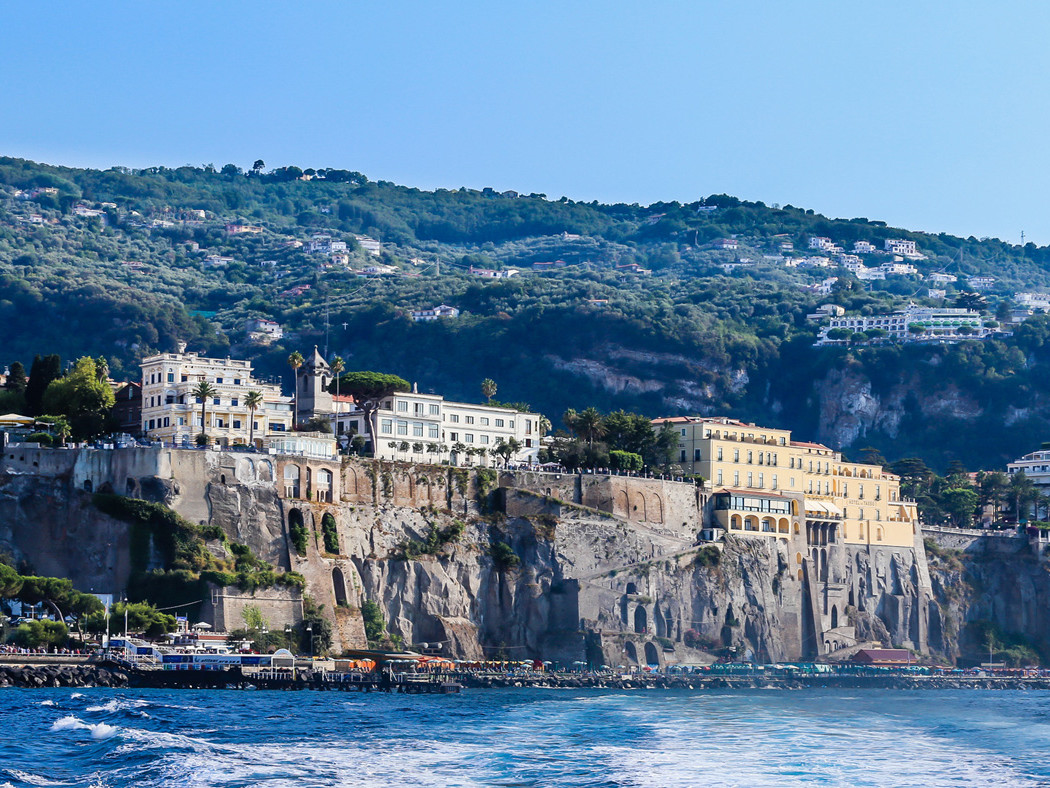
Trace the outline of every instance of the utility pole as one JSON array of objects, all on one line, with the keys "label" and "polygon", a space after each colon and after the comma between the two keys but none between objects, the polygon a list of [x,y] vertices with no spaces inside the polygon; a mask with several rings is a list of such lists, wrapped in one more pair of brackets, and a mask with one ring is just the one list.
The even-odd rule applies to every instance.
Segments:
[{"label": "utility pole", "polygon": [[329,321],[329,306],[328,295],[326,292],[325,299],[325,347],[324,356],[327,360],[329,352],[329,330],[330,326]]}]

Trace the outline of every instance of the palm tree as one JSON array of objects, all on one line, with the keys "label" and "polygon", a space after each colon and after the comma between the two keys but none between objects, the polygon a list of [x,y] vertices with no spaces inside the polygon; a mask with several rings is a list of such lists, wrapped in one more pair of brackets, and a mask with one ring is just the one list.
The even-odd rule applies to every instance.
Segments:
[{"label": "palm tree", "polygon": [[192,395],[200,400],[202,405],[201,427],[201,431],[200,435],[204,437],[205,445],[207,441],[206,424],[206,416],[207,402],[208,398],[214,396],[217,392],[214,386],[202,379],[192,390]]},{"label": "palm tree", "polygon": [[330,365],[331,370],[335,378],[336,392],[335,392],[337,399],[339,396],[339,378],[340,374],[345,368],[345,362],[341,357],[337,355],[333,359]]},{"label": "palm tree", "polygon": [[263,404],[263,393],[253,390],[248,392],[245,398],[245,404],[249,412],[249,445],[254,446],[253,438],[254,436],[254,413]]},{"label": "palm tree", "polygon": [[492,399],[497,394],[497,385],[493,379],[485,378],[481,383],[481,390],[483,394],[487,399],[490,404]]},{"label": "palm tree", "polygon": [[600,412],[594,407],[589,407],[575,416],[576,433],[587,437],[589,447],[593,445],[594,439],[603,437],[606,433],[606,429]]},{"label": "palm tree", "polygon": [[544,415],[540,415],[538,424],[539,434],[541,438],[547,435],[551,430],[552,425],[548,417]]},{"label": "palm tree", "polygon": [[293,370],[293,390],[294,400],[293,423],[293,430],[295,430],[298,422],[298,383],[297,370],[304,364],[305,360],[299,351],[294,351],[288,358],[288,362]]}]

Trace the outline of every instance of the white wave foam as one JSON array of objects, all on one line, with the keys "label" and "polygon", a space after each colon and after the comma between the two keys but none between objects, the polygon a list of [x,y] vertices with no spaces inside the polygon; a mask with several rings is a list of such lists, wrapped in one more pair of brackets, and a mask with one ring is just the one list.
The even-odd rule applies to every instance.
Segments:
[{"label": "white wave foam", "polygon": [[[12,769],[7,773],[21,783],[36,786],[67,786],[71,783],[52,780],[42,776],[18,770]],[[6,782],[4,788],[11,784]]]},{"label": "white wave foam", "polygon": [[82,693],[72,693],[70,697],[72,698],[70,699],[77,699],[85,697],[86,696]]},{"label": "white wave foam", "polygon": [[58,732],[70,730],[80,730],[89,731],[92,738],[98,740],[107,739],[113,736],[119,731],[118,727],[112,726],[105,723],[90,724],[86,723],[75,716],[70,715],[56,720],[49,729],[52,732]]},{"label": "white wave foam", "polygon": [[[39,705],[46,706],[54,706],[56,705],[54,701],[49,699],[41,701],[40,701]],[[2,786],[0,786],[0,788],[2,788]]]},{"label": "white wave foam", "polygon": [[140,699],[125,699],[115,698],[102,705],[99,705],[86,707],[85,711],[90,712],[114,712],[141,708],[150,705],[150,702]]}]

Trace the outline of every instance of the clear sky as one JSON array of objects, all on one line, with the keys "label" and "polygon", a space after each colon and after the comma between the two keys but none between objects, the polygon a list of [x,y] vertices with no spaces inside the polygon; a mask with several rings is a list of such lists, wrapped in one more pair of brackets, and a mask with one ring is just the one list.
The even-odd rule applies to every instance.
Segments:
[{"label": "clear sky", "polygon": [[5,3],[0,8],[0,154],[62,164],[99,167],[234,163],[344,168],[419,188],[484,186],[606,202],[690,201],[712,193],[800,206],[838,217],[863,216],[918,230],[982,236],[1050,243],[1044,196],[1049,173],[1050,3],[1022,2],[701,2],[397,2],[157,2],[151,2]]}]

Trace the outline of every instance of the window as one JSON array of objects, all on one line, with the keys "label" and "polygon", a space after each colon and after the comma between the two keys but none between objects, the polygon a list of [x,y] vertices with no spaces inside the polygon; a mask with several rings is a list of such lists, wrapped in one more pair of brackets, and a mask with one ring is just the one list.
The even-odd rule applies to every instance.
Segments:
[{"label": "window", "polygon": [[414,437],[423,437],[423,424],[420,422],[414,422],[412,425],[412,433]]},{"label": "window", "polygon": [[241,427],[241,421],[239,420],[233,420],[232,425],[234,430],[235,429],[240,429]]},{"label": "window", "polygon": [[253,424],[253,428],[254,430],[258,430],[259,428],[259,423],[258,421],[254,421]]},{"label": "window", "polygon": [[149,420],[149,429],[154,429],[155,427],[155,421],[156,420],[153,419]]},{"label": "window", "polygon": [[181,382],[187,382],[188,380],[188,376],[184,374],[182,375],[181,376]]},{"label": "window", "polygon": [[414,403],[413,411],[415,415],[423,415],[425,411],[425,407],[424,403]]},{"label": "window", "polygon": [[758,476],[759,483],[758,484],[759,488],[764,487],[764,473],[759,473]]},{"label": "window", "polygon": [[218,406],[222,403],[220,403],[220,398],[216,396],[213,400],[213,405]]},{"label": "window", "polygon": [[467,443],[473,443],[474,441],[474,435],[470,433],[466,433],[464,437],[464,442]]},{"label": "window", "polygon": [[740,454],[739,449],[734,449],[734,453],[733,460],[734,463],[738,463],[740,460]]},{"label": "window", "polygon": [[701,460],[701,450],[699,449],[694,449],[694,462],[700,462]]},{"label": "window", "polygon": [[525,448],[532,448],[533,446],[533,440],[530,438],[526,438],[524,442],[525,444]]},{"label": "window", "polygon": [[220,385],[223,384],[224,380],[222,377],[217,377],[215,382]]},{"label": "window", "polygon": [[776,474],[775,474],[773,475],[772,476],[772,489],[777,489],[778,487],[778,478]]},{"label": "window", "polygon": [[752,487],[753,485],[753,473],[749,472],[748,471],[747,478],[747,483],[748,487]]},{"label": "window", "polygon": [[686,460],[686,452],[684,449],[680,451],[680,457],[679,462],[683,462],[683,464]]},{"label": "window", "polygon": [[396,431],[398,435],[408,436],[408,423],[405,421],[398,421],[396,425]]},{"label": "window", "polygon": [[686,428],[681,428],[680,432],[681,436],[682,437],[686,437]]},{"label": "window", "polygon": [[465,418],[465,423],[468,424],[474,424],[475,420],[474,416],[468,415]]},{"label": "window", "polygon": [[287,425],[283,423],[279,422],[275,422],[270,424],[270,430],[273,432],[283,432],[287,430]]},{"label": "window", "polygon": [[504,427],[504,419],[499,418],[495,418],[495,426],[498,427]]},{"label": "window", "polygon": [[223,419],[221,418],[217,418],[216,420],[216,424],[215,426],[219,428],[225,428],[225,424]]},{"label": "window", "polygon": [[747,463],[752,465],[753,461],[753,452],[749,450],[747,453]]},{"label": "window", "polygon": [[429,411],[428,411],[430,415],[439,415],[439,405],[435,403],[431,403],[429,406]]},{"label": "window", "polygon": [[232,398],[230,403],[231,407],[237,407],[239,403],[239,402],[238,398]]},{"label": "window", "polygon": [[480,436],[480,442],[483,444],[488,444],[489,442],[489,436],[484,434]]},{"label": "window", "polygon": [[490,423],[490,419],[487,417],[480,417],[480,424],[483,426],[488,426]]},{"label": "window", "polygon": [[388,434],[392,433],[393,429],[393,423],[391,419],[381,419],[381,432]]},{"label": "window", "polygon": [[453,442],[458,442],[459,438],[459,434],[456,432],[451,432],[449,435],[450,440]]},{"label": "window", "polygon": [[437,424],[428,424],[428,437],[431,438],[435,438],[435,439],[439,437],[439,429]]},{"label": "window", "polygon": [[452,414],[449,418],[450,422],[455,423],[459,423],[460,419],[458,414]]},{"label": "window", "polygon": [[723,460],[723,451],[722,447],[718,447],[717,452],[717,458],[718,462]]},{"label": "window", "polygon": [[242,385],[241,384],[241,379],[237,378],[236,377],[233,381],[233,385],[238,386]]},{"label": "window", "polygon": [[720,469],[717,472],[717,479],[716,483],[719,485],[723,485],[723,473]]},{"label": "window", "polygon": [[168,372],[167,375],[167,382],[172,383],[174,382],[174,373],[172,372]]},{"label": "window", "polygon": [[408,412],[408,401],[397,401],[397,412]]},{"label": "window", "polygon": [[739,472],[734,472],[734,476],[733,481],[734,486],[739,486],[740,483]]},{"label": "window", "polygon": [[859,490],[858,497],[861,499],[865,498],[864,497],[864,488],[862,484],[859,485]]}]

